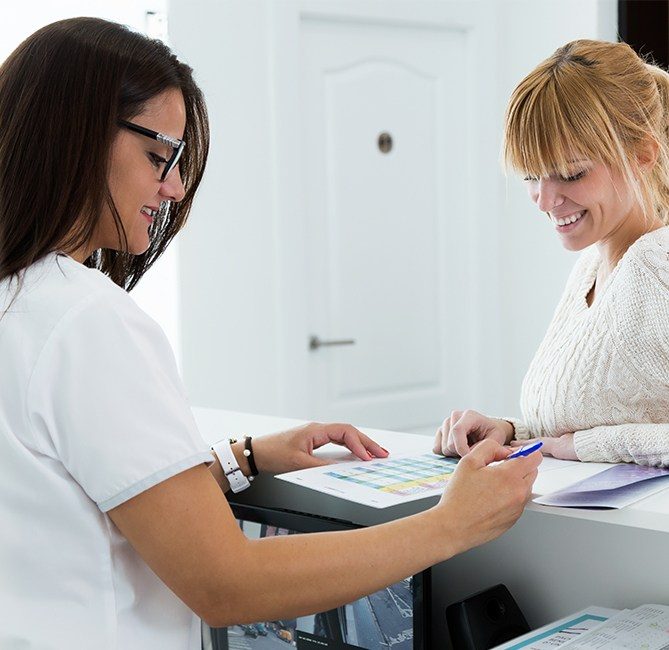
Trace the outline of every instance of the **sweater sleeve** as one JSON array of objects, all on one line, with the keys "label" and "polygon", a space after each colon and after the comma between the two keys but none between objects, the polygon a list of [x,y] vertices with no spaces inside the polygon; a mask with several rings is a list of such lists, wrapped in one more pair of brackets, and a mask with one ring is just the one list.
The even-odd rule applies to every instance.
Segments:
[{"label": "sweater sleeve", "polygon": [[514,439],[519,440],[526,440],[534,436],[533,435],[528,426],[523,420],[517,418],[504,417],[498,418],[509,422],[513,426],[514,430]]},{"label": "sweater sleeve", "polygon": [[574,432],[574,442],[575,450],[579,460],[589,462],[606,462],[610,463],[625,462],[648,466],[669,467],[669,423],[656,424],[641,423],[606,426],[600,426],[587,430]]}]

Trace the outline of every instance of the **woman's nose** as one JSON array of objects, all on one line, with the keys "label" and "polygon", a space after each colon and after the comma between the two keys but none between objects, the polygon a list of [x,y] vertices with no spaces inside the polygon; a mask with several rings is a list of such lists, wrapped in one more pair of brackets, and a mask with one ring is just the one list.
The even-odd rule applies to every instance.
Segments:
[{"label": "woman's nose", "polygon": [[551,179],[546,179],[542,178],[535,182],[530,194],[532,199],[537,205],[542,212],[549,212],[554,208],[560,205],[564,202],[564,197],[561,193],[558,183]]},{"label": "woman's nose", "polygon": [[185,191],[178,164],[169,174],[161,185],[160,194],[165,197],[165,200],[177,203],[183,199],[185,195]]}]

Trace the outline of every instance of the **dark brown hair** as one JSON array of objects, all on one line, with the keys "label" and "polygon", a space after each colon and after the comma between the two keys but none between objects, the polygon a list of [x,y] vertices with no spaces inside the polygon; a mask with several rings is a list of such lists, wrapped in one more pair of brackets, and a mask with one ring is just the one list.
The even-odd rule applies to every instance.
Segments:
[{"label": "dark brown hair", "polygon": [[209,143],[208,121],[203,96],[193,79],[191,68],[179,61],[166,45],[115,23],[95,18],[72,18],[47,25],[24,40],[0,67],[0,280],[19,275],[21,271],[53,250],[73,251],[89,242],[106,205],[111,209],[122,249],[127,248],[127,239],[108,188],[108,168],[112,143],[118,130],[118,119],[129,120],[141,113],[147,101],[169,89],[177,88],[182,92],[186,107],[185,148],[179,164],[185,190],[185,199],[163,211],[163,217],[154,222],[149,250],[140,255],[106,249],[94,251],[85,264],[99,269],[124,289],[131,290],[185,223],[205,167]]}]

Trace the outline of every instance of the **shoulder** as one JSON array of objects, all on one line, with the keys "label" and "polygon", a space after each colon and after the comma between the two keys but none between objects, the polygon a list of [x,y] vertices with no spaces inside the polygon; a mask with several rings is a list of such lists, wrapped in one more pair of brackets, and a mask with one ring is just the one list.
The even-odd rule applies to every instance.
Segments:
[{"label": "shoulder", "polygon": [[129,294],[100,272],[86,267],[66,256],[50,254],[25,270],[18,294],[14,297],[11,287],[0,286],[0,302],[11,302],[1,324],[6,343],[14,339],[23,341],[28,361],[34,363],[48,349],[65,349],[72,345],[112,347],[132,339],[156,342],[162,345],[165,337],[158,325],[140,309]]},{"label": "shoulder", "polygon": [[612,305],[623,322],[630,321],[647,326],[660,326],[663,331],[669,327],[669,227],[663,227],[641,237],[631,245],[621,260],[612,281],[611,291]]},{"label": "shoulder", "polygon": [[77,316],[81,314],[88,316],[88,320],[97,312],[125,311],[143,313],[128,294],[101,272],[87,267],[66,256],[52,253],[25,270],[20,290],[15,303],[21,313],[31,316],[30,320],[41,322],[42,326],[54,328],[63,321],[77,320]]},{"label": "shoulder", "polygon": [[627,275],[643,272],[659,284],[658,289],[669,290],[669,226],[665,226],[641,237],[630,247],[621,264],[621,270]]},{"label": "shoulder", "polygon": [[42,299],[48,295],[52,295],[68,305],[74,303],[92,293],[105,293],[109,295],[118,295],[127,293],[115,284],[106,276],[98,270],[89,268],[65,255],[52,253],[46,256],[25,270],[23,286],[27,296],[38,293]]},{"label": "shoulder", "polygon": [[611,333],[618,342],[617,349],[634,362],[643,376],[666,385],[669,371],[669,268],[669,228],[665,227],[643,236],[629,248],[620,263],[616,277],[612,279],[610,299],[607,305],[607,321]]}]

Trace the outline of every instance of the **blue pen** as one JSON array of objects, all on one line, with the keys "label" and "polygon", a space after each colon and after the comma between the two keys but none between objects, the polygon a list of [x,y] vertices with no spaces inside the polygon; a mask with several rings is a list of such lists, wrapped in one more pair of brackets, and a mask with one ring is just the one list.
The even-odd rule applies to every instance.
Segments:
[{"label": "blue pen", "polygon": [[507,457],[505,460],[507,460],[519,457],[527,456],[542,447],[543,442],[539,441],[537,442],[528,444],[521,447],[516,451]]}]

